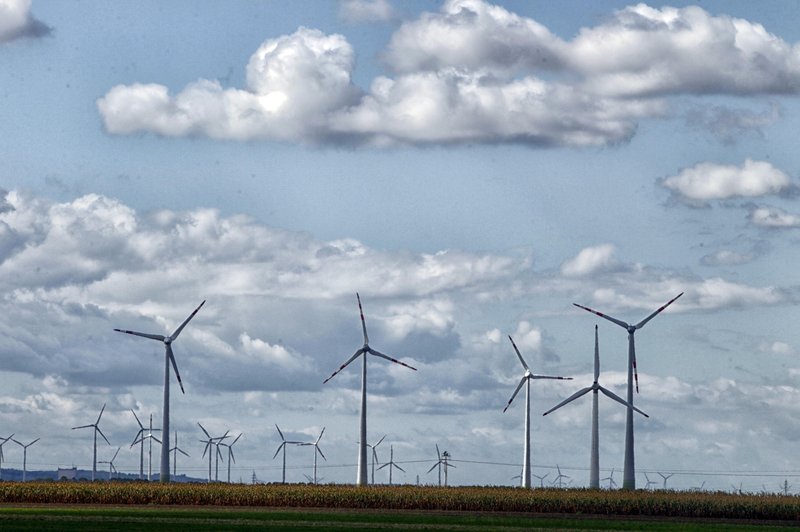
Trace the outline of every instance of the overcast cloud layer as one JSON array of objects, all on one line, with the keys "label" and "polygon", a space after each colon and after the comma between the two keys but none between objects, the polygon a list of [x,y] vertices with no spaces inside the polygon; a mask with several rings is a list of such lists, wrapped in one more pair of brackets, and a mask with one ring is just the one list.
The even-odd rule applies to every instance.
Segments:
[{"label": "overcast cloud layer", "polygon": [[[406,144],[495,143],[580,146],[606,145],[630,140],[641,119],[669,116],[668,95],[715,95],[796,94],[800,88],[800,44],[786,43],[757,24],[726,16],[712,16],[699,7],[655,9],[642,4],[621,9],[597,26],[585,28],[572,40],[560,39],[539,23],[482,0],[454,0],[445,2],[440,11],[423,13],[418,19],[404,22],[394,33],[383,56],[393,75],[376,77],[367,89],[351,82],[357,52],[344,36],[303,27],[291,34],[269,39],[249,58],[245,88],[224,87],[218,80],[200,79],[174,94],[155,80],[113,87],[96,103],[108,131],[113,134],[151,132],[166,136],[197,136],[241,140],[260,139],[307,143]],[[340,7],[346,18],[374,20],[391,18],[386,3],[344,2]]]}]

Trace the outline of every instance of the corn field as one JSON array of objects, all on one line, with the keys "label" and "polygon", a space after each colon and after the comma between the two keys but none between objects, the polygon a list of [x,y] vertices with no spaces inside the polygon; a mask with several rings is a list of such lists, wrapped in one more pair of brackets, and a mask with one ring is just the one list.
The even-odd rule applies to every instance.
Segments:
[{"label": "corn field", "polygon": [[693,518],[768,519],[800,521],[800,497],[771,495],[738,495],[727,493],[705,493],[658,491],[615,491],[542,489],[532,490],[503,487],[458,487],[446,488],[407,486],[358,488],[354,486],[320,485],[296,485],[164,484],[140,482],[74,483],[46,482],[13,483],[0,483],[0,502],[5,504],[22,503],[138,505],[209,505],[233,507],[308,507],[325,508],[507,512],[682,517]]}]

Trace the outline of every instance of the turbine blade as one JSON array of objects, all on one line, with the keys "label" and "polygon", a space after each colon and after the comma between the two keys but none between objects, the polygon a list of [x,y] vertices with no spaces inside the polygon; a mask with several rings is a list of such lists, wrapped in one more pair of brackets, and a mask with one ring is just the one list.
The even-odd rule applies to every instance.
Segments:
[{"label": "turbine blade", "polygon": [[86,425],[82,426],[72,427],[72,430],[74,430],[78,429],[94,427],[94,425],[93,425],[89,424],[91,425]]},{"label": "turbine blade", "polygon": [[316,441],[316,444],[318,444],[322,437],[324,433],[325,429],[325,427],[323,427],[319,436]]},{"label": "turbine blade", "polygon": [[151,339],[161,341],[165,340],[165,336],[161,335],[151,334],[128,330],[116,329],[115,327],[114,331],[118,332]]},{"label": "turbine blade", "polygon": [[401,471],[405,473],[405,470],[401,467],[400,466],[393,463],[392,464],[392,465]]},{"label": "turbine blade", "polygon": [[426,472],[429,473],[438,466],[440,465],[440,462],[437,462]]},{"label": "turbine blade", "polygon": [[170,360],[175,373],[182,392],[185,394],[185,392],[179,372],[177,366],[175,358],[170,344],[166,344],[167,355]]},{"label": "turbine blade", "polygon": [[509,340],[510,340],[515,351],[522,365],[526,370],[530,371],[528,366],[519,351],[513,339],[509,334],[508,336]]},{"label": "turbine blade", "polygon": [[638,372],[636,360],[635,346],[635,342],[633,334],[629,332],[629,347],[633,369],[635,383],[636,392],[638,395],[639,391]]},{"label": "turbine blade", "polygon": [[100,427],[95,426],[95,428],[97,431],[110,446],[110,442],[99,428]]},{"label": "turbine blade", "polygon": [[241,433],[228,445],[232,447],[238,440],[242,435],[244,433]]},{"label": "turbine blade", "polygon": [[587,393],[593,389],[592,387],[587,387],[580,390],[564,400],[560,403],[543,414],[545,416],[554,411],[578,398]]},{"label": "turbine blade", "polygon": [[280,452],[282,448],[286,445],[286,442],[282,442],[279,446],[275,453],[273,457],[274,460]]},{"label": "turbine blade", "polygon": [[438,456],[439,461],[441,461],[441,455],[438,446],[438,444],[436,444],[437,458]]},{"label": "turbine blade", "polygon": [[101,418],[103,413],[106,406],[105,402],[102,408],[99,415],[95,424],[95,425],[99,424]]},{"label": "turbine blade", "polygon": [[388,466],[392,465],[391,461],[386,463],[378,467],[377,470],[380,470]]},{"label": "turbine blade", "polygon": [[318,446],[315,446],[316,450],[325,461],[327,461],[326,457],[325,456],[321,450]]},{"label": "turbine blade", "polygon": [[204,458],[206,454],[207,450],[208,451],[211,444],[211,443],[210,439],[209,441],[206,441],[206,445],[204,449],[204,451],[201,457],[202,458]]},{"label": "turbine blade", "polygon": [[282,441],[284,442],[286,441],[284,436],[282,432],[278,426],[277,424],[275,425],[277,430],[278,431]]},{"label": "turbine blade", "polygon": [[144,430],[144,428],[141,422],[133,409],[131,409],[131,411],[140,427],[141,430]]},{"label": "turbine blade", "polygon": [[683,295],[683,291],[675,297],[659,308],[647,317],[635,325],[635,328],[638,329],[642,328],[645,324],[658,314],[664,310],[676,300]]},{"label": "turbine blade", "polygon": [[323,382],[323,384],[327,383],[331,379],[340,372],[348,365],[356,359],[357,357],[366,352],[366,350],[362,347],[355,352],[348,360],[335,371],[326,379]]},{"label": "turbine blade", "polygon": [[40,440],[42,438],[38,438],[28,444],[28,446],[31,446]]},{"label": "turbine blade", "polygon": [[160,444],[162,444],[161,440],[160,440],[156,437],[152,435],[151,435],[148,437],[154,440]]},{"label": "turbine blade", "polygon": [[650,418],[646,413],[639,409],[635,406],[630,404],[609,390],[603,387],[604,386],[599,386],[600,391],[604,393],[608,397],[614,400],[627,407],[632,407],[633,409],[646,417]]},{"label": "turbine blade", "polygon": [[198,422],[198,425],[204,433],[209,439],[211,438],[210,435],[202,425]]},{"label": "turbine blade", "polygon": [[113,457],[111,460],[112,463],[114,459],[115,460],[120,450],[119,446]]},{"label": "turbine blade", "polygon": [[234,454],[230,446],[228,446],[229,450],[229,461],[230,461],[235,464],[236,462]]},{"label": "turbine blade", "polygon": [[357,292],[357,297],[358,305],[360,313],[360,317],[362,325],[363,337],[364,341],[364,345],[368,345],[368,337],[365,322],[365,320],[359,294]]},{"label": "turbine blade", "polygon": [[138,443],[140,443],[145,438],[140,438],[139,436],[144,432],[140,430],[140,432],[139,432],[130,446],[131,448]]},{"label": "turbine blade", "polygon": [[386,435],[384,435],[378,442],[373,445],[373,450],[376,447],[385,439]]},{"label": "turbine blade", "polygon": [[598,327],[599,326],[595,325],[595,341],[594,364],[594,382],[598,382],[600,372],[599,355],[599,346],[598,331]]},{"label": "turbine blade", "polygon": [[374,355],[388,360],[395,363],[406,367],[415,371],[417,371],[417,369],[407,364],[375,350],[371,348],[368,348],[368,352]]},{"label": "turbine blade", "polygon": [[189,317],[185,319],[183,323],[172,333],[171,338],[173,341],[176,340],[183,329],[188,323],[197,313],[206,301],[204,299],[203,302],[191,313]]},{"label": "turbine blade", "polygon": [[601,313],[590,308],[580,305],[576,303],[573,303],[574,306],[581,308],[587,311],[597,315],[622,327],[626,329],[629,327],[627,323],[607,315]]},{"label": "turbine blade", "polygon": [[532,379],[542,379],[563,380],[573,380],[573,378],[571,377],[554,376],[536,375],[533,374],[529,376]]},{"label": "turbine blade", "polygon": [[512,395],[503,411],[504,412],[509,408],[514,399],[517,395],[525,382],[528,376],[524,376],[520,381],[513,394]]},{"label": "turbine blade", "polygon": [[177,451],[181,453],[185,456],[189,457],[189,456],[186,452],[179,448],[176,448]]}]

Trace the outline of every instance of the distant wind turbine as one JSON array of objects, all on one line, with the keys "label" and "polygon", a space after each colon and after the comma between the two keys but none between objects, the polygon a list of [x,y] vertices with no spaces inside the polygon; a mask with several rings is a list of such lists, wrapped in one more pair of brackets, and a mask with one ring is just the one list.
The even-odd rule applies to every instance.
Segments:
[{"label": "distant wind turbine", "polygon": [[97,443],[97,434],[98,432],[109,445],[111,444],[99,428],[99,423],[105,408],[106,404],[104,404],[95,423],[76,427],[73,427],[72,430],[87,428],[93,428],[93,454],[92,475],[91,480],[94,481],[96,476],[97,456],[97,451],[96,447]]},{"label": "distant wind turbine", "polygon": [[232,450],[233,445],[236,443],[243,433],[240,433],[230,444],[221,443],[222,446],[227,447],[228,451],[228,458],[227,477],[227,481],[230,485],[231,462],[235,463],[235,459],[234,454]]},{"label": "distant wind turbine", "polygon": [[183,454],[184,456],[189,457],[189,456],[185,451],[178,447],[178,434],[175,430],[175,438],[174,442],[175,444],[170,450],[173,454],[172,460],[173,470],[173,477],[177,477],[177,453],[179,452]]},{"label": "distant wind turbine", "polygon": [[613,467],[609,476],[602,479],[604,481],[609,481],[608,489],[613,489],[617,487],[617,485],[613,477],[614,475],[615,470]]},{"label": "distant wind turbine", "polygon": [[375,467],[376,463],[380,464],[377,455],[376,449],[385,438],[387,436],[385,435],[379,439],[375,444],[371,444],[367,443],[367,447],[371,448],[372,459],[371,462],[371,484],[375,484]]},{"label": "distant wind turbine", "polygon": [[448,468],[451,467],[455,468],[456,466],[448,462],[451,457],[448,451],[445,451],[440,454],[438,444],[436,446],[438,460],[428,471],[429,474],[433,469],[438,467],[439,471],[439,486],[442,487],[442,470],[444,470],[444,486],[447,487],[448,485]]},{"label": "distant wind turbine", "polygon": [[360,356],[363,356],[362,369],[361,408],[359,447],[356,484],[360,486],[367,484],[367,415],[366,411],[367,385],[367,354],[382,358],[416,371],[416,368],[395,359],[373,349],[369,345],[369,341],[362,307],[359,294],[357,293],[357,298],[362,326],[364,344],[356,353],[342,365],[329,377],[323,381],[323,384],[327,382],[340,372],[348,365]]},{"label": "distant wind turbine", "polygon": [[[131,444],[131,448],[138,442],[143,449],[144,441],[149,439],[148,462],[148,471],[147,480],[152,481],[152,442],[155,441],[163,446],[162,441],[157,438],[153,433],[153,431],[159,431],[162,429],[153,429],[152,424],[152,414],[150,414],[149,422],[149,426],[145,434],[143,426],[138,435],[138,439]],[[137,416],[137,422],[139,421]]]},{"label": "distant wind turbine", "polygon": [[636,362],[635,343],[635,332],[642,327],[684,294],[682,292],[635,325],[628,323],[584,306],[574,303],[575,306],[597,315],[627,330],[628,334],[628,363],[627,398],[628,410],[627,408],[624,464],[623,483],[623,489],[635,489],[634,437],[633,412],[633,381],[636,380],[636,390],[638,394],[638,374]]},{"label": "distant wind turbine", "polygon": [[289,445],[296,445],[300,446],[305,444],[305,442],[290,440],[286,440],[281,430],[276,423],[276,428],[280,436],[282,441],[275,453],[273,457],[273,461],[277,456],[282,449],[283,451],[282,483],[286,484],[286,447]]},{"label": "distant wind turbine", "polygon": [[[599,472],[599,439],[598,406],[598,391],[626,407],[631,406],[617,395],[599,384],[600,367],[599,354],[598,328],[595,324],[594,374],[594,380],[592,385],[580,390],[543,414],[545,416],[591,391],[593,392],[592,399],[592,419],[590,457],[590,483],[589,487],[592,489],[599,489],[600,485]],[[639,409],[635,407],[632,408],[646,417],[650,417]]]},{"label": "distant wind turbine", "polygon": [[535,474],[532,476],[540,480],[540,488],[544,488],[544,484],[543,482],[546,477],[549,476],[549,473],[546,473],[546,474],[542,476],[536,475]]},{"label": "distant wind turbine", "polygon": [[318,455],[327,461],[319,446],[319,443],[325,431],[325,427],[323,427],[316,441],[303,443],[302,445],[307,446],[314,446],[314,458],[313,479],[313,483],[317,485],[317,459]]},{"label": "distant wind turbine", "polygon": [[114,461],[116,458],[121,448],[122,447],[118,447],[112,458],[108,461],[100,461],[97,463],[105,463],[109,464],[109,475],[108,479],[111,480],[112,478],[112,473],[117,471],[114,465]]},{"label": "distant wind turbine", "polygon": [[159,478],[160,482],[169,482],[170,476],[169,457],[170,441],[169,443],[170,425],[169,407],[170,363],[171,363],[182,392],[185,393],[175,359],[171,345],[177,339],[181,332],[188,323],[197,313],[204,304],[205,299],[181,324],[172,334],[168,336],[138,332],[129,330],[113,329],[118,332],[134,335],[163,342],[165,349],[165,364],[163,405],[162,434],[163,441],[161,451],[160,476]]},{"label": "distant wind turbine", "polygon": [[382,469],[385,467],[389,467],[389,485],[392,486],[392,468],[396,468],[405,473],[404,469],[395,463],[393,461],[393,446],[390,446],[390,461],[380,466],[378,470]]},{"label": "distant wind turbine", "polygon": [[3,447],[7,442],[13,438],[14,434],[13,433],[8,437],[4,438],[0,438],[0,451],[0,480],[2,480],[2,465],[4,458],[3,451]]},{"label": "distant wind turbine", "polygon": [[26,482],[26,478],[27,450],[28,448],[40,440],[40,437],[34,440],[27,444],[23,444],[19,441],[15,439],[11,438],[14,442],[23,447],[23,473],[22,482]]},{"label": "distant wind turbine", "polygon": [[675,473],[666,475],[659,472],[658,471],[658,475],[662,477],[663,481],[663,490],[667,490],[667,480]]},{"label": "distant wind turbine", "polygon": [[198,425],[206,436],[207,440],[200,440],[201,442],[206,444],[204,450],[202,457],[205,457],[207,452],[209,457],[208,472],[208,483],[212,482],[212,455],[216,454],[218,458],[221,453],[218,445],[223,439],[228,438],[228,431],[226,431],[224,435],[220,437],[211,437],[204,427],[198,422]]},{"label": "distant wind turbine", "polygon": [[525,412],[524,435],[523,472],[522,487],[527,488],[531,488],[531,457],[530,434],[530,408],[531,400],[530,381],[540,379],[570,380],[572,379],[558,376],[549,376],[533,374],[523,358],[512,337],[509,335],[508,337],[525,371],[519,383],[503,411],[505,413],[521,389],[524,384],[526,387],[526,401]]},{"label": "distant wind turbine", "polygon": [[645,471],[644,475],[646,479],[646,484],[645,489],[649,490],[653,486],[657,483],[656,482],[649,479],[649,477]]},{"label": "distant wind turbine", "polygon": [[571,478],[567,475],[562,474],[560,470],[560,467],[557,463],[557,471],[558,473],[556,477],[553,482],[554,486],[557,482],[559,488],[563,488],[563,484],[562,479],[567,479]]}]

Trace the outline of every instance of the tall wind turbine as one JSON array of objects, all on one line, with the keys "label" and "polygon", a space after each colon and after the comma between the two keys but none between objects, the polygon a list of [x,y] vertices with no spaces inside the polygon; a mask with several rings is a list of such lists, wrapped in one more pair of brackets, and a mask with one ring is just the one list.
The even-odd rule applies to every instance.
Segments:
[{"label": "tall wind turbine", "polygon": [[402,467],[397,464],[393,462],[393,446],[390,446],[390,461],[380,466],[378,470],[382,469],[385,467],[389,467],[389,485],[392,486],[392,468],[396,468],[405,473],[405,471]]},{"label": "tall wind turbine", "polygon": [[[591,391],[593,392],[592,417],[590,463],[590,488],[595,489],[600,489],[599,466],[599,439],[598,416],[598,391],[612,399],[627,407],[631,406],[614,393],[599,384],[600,367],[599,356],[598,328],[596,324],[595,329],[594,372],[594,381],[592,385],[580,390],[543,414],[545,416],[554,411]],[[635,410],[646,417],[650,417],[637,407],[631,407]]]},{"label": "tall wind turbine", "polygon": [[554,486],[557,482],[559,488],[563,488],[563,484],[562,479],[567,479],[571,478],[567,475],[562,474],[560,470],[560,467],[557,463],[557,471],[558,473],[556,477],[553,482]]},{"label": "tall wind turbine", "polygon": [[[206,444],[202,457],[205,457],[207,451],[209,456],[208,477],[208,483],[212,482],[212,476],[211,472],[212,468],[212,455],[216,453],[218,459],[221,452],[219,449],[219,443],[224,439],[229,437],[227,430],[224,435],[220,437],[211,437],[204,427],[198,422],[198,425],[207,437],[207,440],[200,440],[201,442]],[[211,450],[213,446],[214,450]]]},{"label": "tall wind turbine", "polygon": [[221,445],[227,447],[228,451],[228,460],[227,477],[227,481],[230,485],[230,478],[231,462],[235,462],[235,458],[232,449],[233,446],[244,433],[240,433],[230,444],[221,443]]},{"label": "tall wind turbine", "polygon": [[8,437],[4,438],[0,438],[0,451],[0,480],[2,480],[2,463],[4,459],[3,450],[2,451],[3,445],[5,445],[10,439],[11,441],[14,435],[13,433]]},{"label": "tall wind turbine", "polygon": [[26,483],[26,473],[27,453],[27,449],[34,444],[40,440],[40,438],[35,439],[26,445],[15,439],[11,438],[14,442],[23,447],[23,474],[22,481]]},{"label": "tall wind turbine", "polygon": [[675,473],[672,473],[667,475],[663,474],[660,472],[658,472],[659,476],[661,476],[663,480],[663,490],[667,490],[667,480]]},{"label": "tall wind turbine", "polygon": [[[326,462],[327,460],[319,447],[319,443],[325,430],[324,426],[315,442],[306,442],[301,445],[308,446],[314,446],[314,459],[313,480],[313,484],[317,484],[317,455],[321,456]],[[374,484],[374,478],[373,481]]]},{"label": "tall wind turbine", "polygon": [[439,485],[441,488],[442,482],[442,470],[444,470],[444,486],[447,487],[448,483],[448,468],[451,467],[455,468],[456,466],[450,463],[449,462],[451,456],[448,451],[439,452],[438,443],[436,446],[438,461],[428,470],[428,474],[429,473],[438,466],[439,470]]},{"label": "tall wind turbine", "polygon": [[114,461],[116,458],[121,448],[119,446],[112,458],[108,461],[100,461],[97,463],[105,463],[109,464],[109,475],[108,480],[112,480],[112,472],[116,472],[117,471],[114,465]]},{"label": "tall wind turbine", "polygon": [[282,483],[286,484],[286,447],[291,444],[292,445],[303,445],[307,442],[286,440],[281,430],[276,423],[276,429],[277,429],[282,441],[275,453],[273,457],[273,461],[275,459],[281,450],[283,450],[283,456],[282,479]]},{"label": "tall wind turbine", "polygon": [[367,353],[390,361],[416,371],[417,369],[396,359],[370,348],[364,316],[359,294],[357,293],[357,298],[362,326],[364,345],[356,351],[353,356],[337,369],[332,375],[323,381],[323,385],[331,379],[348,365],[360,356],[363,357],[362,374],[361,405],[359,448],[356,485],[367,485],[367,425],[366,421],[367,357]]},{"label": "tall wind turbine", "polygon": [[93,428],[93,456],[92,475],[91,480],[94,481],[96,476],[97,455],[97,451],[96,447],[97,443],[97,433],[101,433],[100,434],[109,445],[111,444],[99,428],[99,423],[105,408],[106,404],[104,404],[98,417],[95,423],[77,427],[73,427],[72,430],[87,428]]},{"label": "tall wind turbine", "polygon": [[135,437],[131,445],[131,449],[138,441],[140,444],[140,460],[139,481],[144,479],[143,467],[144,445],[145,427],[144,427],[133,409],[131,409],[131,412],[134,416],[140,428]]},{"label": "tall wind turbine", "polygon": [[171,345],[178,337],[183,329],[205,303],[205,299],[181,324],[171,335],[167,336],[156,334],[143,333],[129,330],[115,329],[115,331],[160,341],[165,345],[165,362],[164,385],[162,429],[162,436],[163,440],[162,445],[161,452],[160,475],[159,480],[162,482],[169,482],[170,477],[169,458],[169,451],[170,447],[169,436],[169,422],[170,422],[169,411],[170,362],[171,363],[182,392],[185,393],[175,359]]},{"label": "tall wind turbine", "polygon": [[177,477],[177,453],[179,452],[183,454],[184,456],[189,457],[189,456],[185,451],[178,447],[178,434],[175,430],[175,438],[174,442],[175,444],[170,450],[173,454],[172,460],[173,470],[173,477]]},{"label": "tall wind turbine", "polygon": [[530,383],[531,380],[542,379],[571,380],[572,379],[558,376],[552,376],[536,375],[532,373],[513,340],[510,334],[508,337],[525,371],[517,387],[512,395],[503,411],[505,413],[521,389],[524,384],[526,387],[526,405],[525,409],[524,438],[523,471],[522,487],[527,488],[531,488],[531,460],[530,437],[530,404],[531,400]]},{"label": "tall wind turbine", "polygon": [[628,334],[628,360],[627,399],[628,406],[626,418],[626,425],[625,448],[623,482],[623,489],[635,489],[634,437],[633,412],[633,381],[636,380],[636,390],[638,394],[638,373],[636,364],[635,341],[635,332],[642,327],[684,294],[682,292],[642,320],[635,324],[630,324],[587,307],[574,303],[575,306],[597,315],[627,330]]},{"label": "tall wind turbine", "polygon": [[372,459],[371,462],[371,484],[375,483],[374,473],[375,475],[375,464],[379,462],[377,455],[376,449],[385,438],[387,436],[385,435],[374,444],[367,444],[367,447],[371,448]]}]

